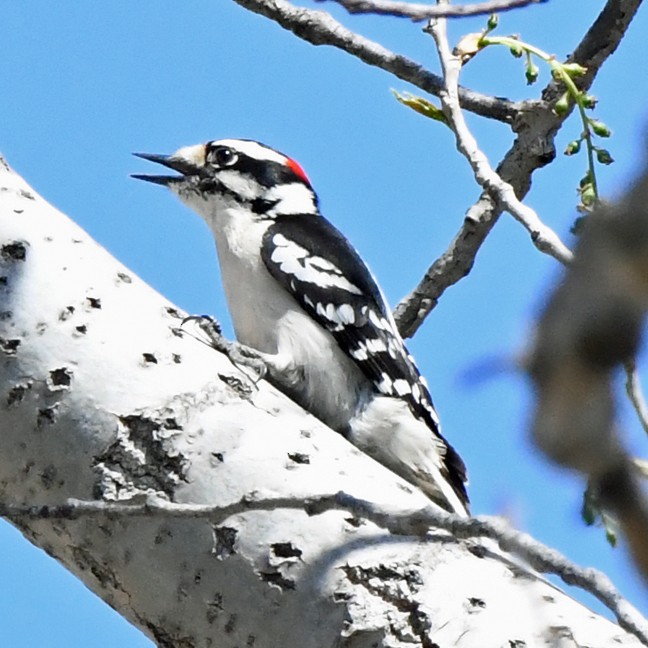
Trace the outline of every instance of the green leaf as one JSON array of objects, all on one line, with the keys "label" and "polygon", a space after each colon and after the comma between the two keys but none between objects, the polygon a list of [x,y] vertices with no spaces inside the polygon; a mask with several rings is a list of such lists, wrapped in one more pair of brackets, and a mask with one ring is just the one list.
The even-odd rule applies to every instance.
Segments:
[{"label": "green leaf", "polygon": [[449,125],[446,117],[441,109],[426,99],[407,93],[402,94],[392,89],[392,92],[394,96],[399,102],[417,112],[429,118],[440,122]]},{"label": "green leaf", "polygon": [[567,63],[561,65],[563,71],[567,73],[571,77],[576,77],[584,75],[588,69],[576,63]]}]

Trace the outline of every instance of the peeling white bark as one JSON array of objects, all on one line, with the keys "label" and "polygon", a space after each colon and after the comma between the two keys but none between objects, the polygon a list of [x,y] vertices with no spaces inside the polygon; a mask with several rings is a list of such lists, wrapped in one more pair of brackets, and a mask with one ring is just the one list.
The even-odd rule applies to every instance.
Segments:
[{"label": "peeling white bark", "polygon": [[[224,358],[192,338],[176,334],[180,315],[174,307],[111,257],[73,223],[35,194],[25,182],[0,162],[0,499],[4,502],[38,504],[63,502],[68,498],[134,500],[153,492],[177,502],[225,505],[253,492],[296,497],[344,491],[398,512],[428,505],[426,498],[263,383],[250,392],[239,371]],[[300,510],[247,511],[215,525],[204,519],[92,516],[74,520],[13,520],[27,538],[63,563],[97,594],[162,646],[279,647],[459,646],[481,648],[519,646],[637,646],[638,640],[481,544],[457,541],[442,531],[420,538],[396,536],[338,510],[310,517]]]}]

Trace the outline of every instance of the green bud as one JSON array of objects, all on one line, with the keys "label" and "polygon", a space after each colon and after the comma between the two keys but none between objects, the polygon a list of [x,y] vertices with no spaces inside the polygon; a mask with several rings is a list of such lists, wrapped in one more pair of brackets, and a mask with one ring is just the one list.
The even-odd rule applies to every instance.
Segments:
[{"label": "green bud", "polygon": [[594,119],[590,119],[589,124],[593,132],[597,135],[601,137],[610,137],[611,131],[602,121]]},{"label": "green bud", "polygon": [[[583,520],[587,526],[592,526],[596,521],[597,515],[592,503],[585,493],[583,500],[583,504],[581,510],[581,516]],[[572,229],[572,233],[576,233],[573,229],[578,229],[580,225],[581,218],[577,218]]]},{"label": "green bud", "polygon": [[579,188],[580,186],[579,192],[586,186],[590,184],[592,184],[592,177],[591,172],[589,169],[579,182]]},{"label": "green bud", "polygon": [[527,84],[530,85],[537,81],[539,73],[539,69],[537,65],[529,58],[526,66],[525,75],[527,80]]},{"label": "green bud", "polygon": [[554,107],[554,112],[559,116],[565,115],[569,111],[571,102],[569,95],[566,91],[557,101]]},{"label": "green bud", "polygon": [[575,154],[579,152],[581,148],[581,140],[572,140],[567,146],[564,152],[565,155],[570,156]]},{"label": "green bud", "polygon": [[488,19],[487,26],[487,28],[488,32],[492,31],[497,28],[499,22],[499,18],[497,14],[491,14]]},{"label": "green bud", "polygon": [[514,44],[513,44],[509,46],[509,49],[512,55],[517,58],[521,58],[522,57],[524,53],[523,49],[520,45]]},{"label": "green bud", "polygon": [[596,192],[594,191],[594,187],[591,183],[586,185],[581,189],[580,194],[582,204],[586,207],[590,207],[594,205],[597,199]]},{"label": "green bud", "polygon": [[568,63],[562,65],[562,69],[571,77],[576,77],[584,75],[588,69],[576,63]]},{"label": "green bud", "polygon": [[615,548],[617,544],[617,536],[615,531],[606,524],[605,529],[605,533],[607,541],[611,547]]},{"label": "green bud", "polygon": [[583,94],[581,98],[581,102],[584,108],[588,109],[592,109],[596,107],[598,100],[595,96]]},{"label": "green bud", "polygon": [[602,164],[607,165],[612,164],[614,161],[608,150],[600,148],[596,148],[596,154],[598,162]]}]

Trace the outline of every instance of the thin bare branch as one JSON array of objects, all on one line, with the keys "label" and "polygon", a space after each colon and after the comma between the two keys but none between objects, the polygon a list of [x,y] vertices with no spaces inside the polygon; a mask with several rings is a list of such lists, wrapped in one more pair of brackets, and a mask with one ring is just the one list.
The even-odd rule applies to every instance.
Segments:
[{"label": "thin bare branch", "polygon": [[636,359],[633,358],[624,364],[626,376],[626,390],[628,397],[631,402],[644,431],[648,435],[648,405],[645,399],[636,365]]},{"label": "thin bare branch", "polygon": [[[414,290],[403,298],[395,310],[395,317],[402,335],[411,338],[434,307],[445,290],[459,281],[470,272],[479,249],[500,216],[502,210],[485,191],[477,202],[468,210],[465,219],[450,246],[430,267]],[[551,162],[555,156],[554,138],[568,115],[558,116],[551,109],[551,105],[564,90],[558,81],[552,80],[542,93],[543,101],[531,101],[523,103],[514,125],[517,138],[498,166],[497,171],[501,178],[512,186],[518,199],[523,199],[529,189],[533,172]],[[578,87],[585,90],[591,86],[599,70],[621,41],[640,5],[642,0],[608,0],[604,8],[587,32],[568,60],[588,68],[586,74],[578,79]]]},{"label": "thin bare branch", "polygon": [[595,596],[615,614],[620,626],[637,637],[643,644],[648,646],[648,623],[630,603],[624,599],[605,574],[593,569],[578,567],[559,552],[544,545],[526,534],[513,529],[502,519],[489,517],[465,518],[450,514],[433,505],[406,513],[392,513],[372,502],[358,499],[343,492],[333,494],[299,498],[268,496],[257,493],[246,496],[227,506],[220,506],[174,503],[153,495],[141,503],[71,500],[61,505],[30,506],[0,504],[0,516],[12,518],[28,517],[34,519],[72,519],[92,515],[114,515],[122,517],[167,517],[196,519],[205,518],[219,524],[230,516],[253,510],[302,509],[309,515],[318,515],[330,510],[345,510],[360,519],[366,519],[396,535],[424,535],[433,528],[448,530],[456,539],[487,538],[494,540],[503,551],[519,555],[534,569],[542,573],[557,574],[565,583],[579,587]]},{"label": "thin bare branch", "polygon": [[535,246],[542,252],[552,256],[563,264],[569,264],[572,259],[572,253],[553,230],[543,223],[533,209],[522,203],[516,196],[513,187],[502,179],[492,168],[485,154],[480,150],[476,141],[466,124],[458,99],[458,80],[462,65],[461,58],[452,53],[447,37],[445,18],[430,23],[429,30],[436,43],[445,81],[445,88],[440,95],[441,102],[448,121],[456,137],[457,148],[470,163],[477,183],[493,197],[500,207],[507,211],[527,229]]},{"label": "thin bare branch", "polygon": [[[449,18],[482,15],[502,12],[525,7],[529,5],[547,2],[547,0],[487,0],[483,2],[461,5],[441,5],[433,6],[404,2],[397,0],[334,0],[352,14],[376,14],[409,18],[414,21],[422,21],[427,19],[444,17]],[[327,0],[317,0],[322,2]]]},{"label": "thin bare branch", "polygon": [[[354,32],[345,27],[326,12],[297,7],[286,0],[233,0],[238,4],[251,11],[267,17],[304,40],[314,45],[328,45],[336,47],[358,58],[367,64],[380,68],[434,96],[438,96],[442,86],[441,78],[405,56],[392,52],[381,45]],[[477,114],[510,124],[519,109],[519,103],[474,92],[461,87],[459,94],[462,107]]]}]

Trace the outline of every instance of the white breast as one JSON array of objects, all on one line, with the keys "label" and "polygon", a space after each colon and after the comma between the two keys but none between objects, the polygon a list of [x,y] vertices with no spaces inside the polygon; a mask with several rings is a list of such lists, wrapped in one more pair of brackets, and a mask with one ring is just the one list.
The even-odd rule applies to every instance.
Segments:
[{"label": "white breast", "polygon": [[352,360],[343,353],[332,336],[307,315],[296,301],[269,273],[260,256],[262,238],[267,226],[253,218],[250,212],[222,205],[214,217],[213,212],[205,214],[197,205],[191,204],[209,223],[215,237],[224,288],[237,339],[242,343],[264,353],[269,366],[272,380],[287,394],[334,429],[345,432],[349,420],[357,411],[358,406],[372,390],[371,385]]}]

